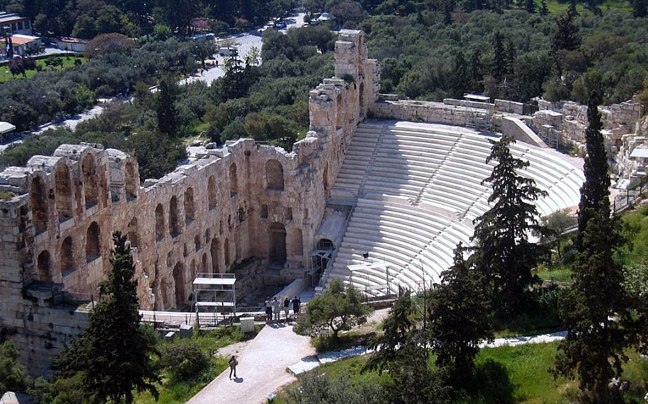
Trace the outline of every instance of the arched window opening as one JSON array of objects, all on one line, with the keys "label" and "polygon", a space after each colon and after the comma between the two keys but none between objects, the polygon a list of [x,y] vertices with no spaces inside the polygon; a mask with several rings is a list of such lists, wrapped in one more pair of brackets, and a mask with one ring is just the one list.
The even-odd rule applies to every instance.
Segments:
[{"label": "arched window opening", "polygon": [[236,164],[234,163],[230,165],[229,170],[229,178],[230,192],[230,196],[233,197],[237,195],[238,189],[237,168]]},{"label": "arched window opening", "polygon": [[47,200],[47,192],[43,183],[40,177],[34,177],[31,184],[30,195],[32,214],[32,218],[36,234],[42,233],[47,230],[48,215]]},{"label": "arched window opening", "polygon": [[64,277],[75,270],[72,239],[71,237],[68,237],[63,240],[61,247],[61,270]]},{"label": "arched window opening", "polygon": [[294,230],[293,237],[293,251],[294,255],[298,256],[302,256],[303,254],[303,237],[302,230],[298,228]]},{"label": "arched window opening", "polygon": [[43,282],[52,282],[50,270],[50,255],[48,251],[42,251],[37,258],[37,264],[38,268],[39,280]]},{"label": "arched window opening", "polygon": [[124,165],[125,177],[125,186],[127,202],[133,200],[137,198],[137,177],[134,164],[129,162]]},{"label": "arched window opening", "polygon": [[220,262],[219,257],[219,252],[220,248],[218,238],[213,238],[215,239],[212,239],[210,251],[211,255],[212,263],[212,273],[218,273],[220,272],[219,263]]},{"label": "arched window opening", "polygon": [[284,190],[284,180],[283,165],[277,160],[273,159],[267,161],[265,166],[266,176],[266,188],[270,190],[277,190],[281,191]]},{"label": "arched window opening", "polygon": [[184,267],[182,263],[178,262],[175,266],[173,270],[173,275],[175,286],[175,299],[176,307],[180,307],[180,306],[185,304],[185,295],[186,297],[185,285],[186,283],[184,277]]},{"label": "arched window opening", "polygon": [[209,177],[208,184],[208,193],[209,209],[212,210],[216,208],[217,206],[217,194],[215,180],[214,176],[213,175]]},{"label": "arched window opening", "polygon": [[197,235],[194,237],[195,249],[196,252],[200,250],[201,246],[201,239],[200,235]]},{"label": "arched window opening", "polygon": [[201,272],[204,273],[208,273],[208,268],[207,253],[203,253],[201,263]]},{"label": "arched window opening", "polygon": [[163,239],[164,237],[165,232],[164,213],[162,204],[158,204],[155,211],[156,221],[155,232],[156,230],[156,240],[159,241]]},{"label": "arched window opening", "polygon": [[133,217],[128,226],[127,233],[127,237],[130,242],[131,247],[134,248],[138,248],[139,246],[138,235],[138,221],[136,217]]},{"label": "arched window opening", "polygon": [[92,222],[92,223],[88,228],[86,236],[86,258],[87,262],[92,261],[100,257],[100,230],[98,225],[96,222]]},{"label": "arched window opening", "polygon": [[59,221],[62,222],[69,220],[73,217],[73,199],[72,182],[70,176],[70,171],[67,165],[61,164],[56,168],[55,179],[55,202]]},{"label": "arched window opening", "polygon": [[286,233],[285,226],[281,223],[275,222],[270,225],[268,230],[269,236],[269,260],[271,265],[282,265],[286,260]]},{"label": "arched window opening", "polygon": [[82,164],[82,169],[84,185],[85,203],[87,209],[97,204],[99,193],[96,168],[94,158],[91,154],[87,154],[84,158]]},{"label": "arched window opening", "polygon": [[188,187],[184,194],[184,202],[185,220],[186,224],[188,224],[195,220],[195,215],[194,198],[193,189]]},{"label": "arched window opening", "polygon": [[175,237],[181,234],[181,226],[178,219],[178,206],[177,197],[173,196],[170,201],[169,206],[169,231],[172,237]]},{"label": "arched window opening", "polygon": [[267,204],[263,204],[261,207],[260,216],[263,220],[264,219],[268,218],[268,206]]},{"label": "arched window opening", "polygon": [[323,238],[318,241],[317,249],[322,250],[334,250],[335,246],[333,242],[329,239],[325,239]]},{"label": "arched window opening", "polygon": [[323,186],[325,191],[327,191],[329,186],[329,180],[328,182],[329,172],[329,168],[328,161],[325,165],[325,167],[323,173]]},{"label": "arched window opening", "polygon": [[228,268],[231,262],[230,259],[230,250],[229,252],[230,246],[229,240],[230,239],[226,238],[223,246],[224,258],[225,266]]}]

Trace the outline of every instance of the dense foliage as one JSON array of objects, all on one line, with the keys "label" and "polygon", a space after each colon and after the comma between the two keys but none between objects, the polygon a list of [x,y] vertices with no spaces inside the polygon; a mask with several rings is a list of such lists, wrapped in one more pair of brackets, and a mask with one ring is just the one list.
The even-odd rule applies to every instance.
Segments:
[{"label": "dense foliage", "polygon": [[[367,32],[370,55],[381,61],[381,83],[383,92],[394,92],[406,97],[440,100],[448,96],[461,96],[466,92],[485,93],[489,96],[524,101],[540,95],[549,100],[572,99],[586,103],[583,91],[583,75],[593,70],[605,71],[601,85],[604,104],[626,101],[642,89],[648,60],[648,26],[643,19],[634,17],[628,12],[616,9],[606,10],[584,9],[579,5],[580,15],[574,11],[543,15],[539,12],[529,12],[522,6],[501,2],[509,10],[500,15],[487,5],[500,2],[477,2],[479,7],[469,6],[468,2],[382,2],[374,9],[376,14],[363,19],[356,25]],[[450,12],[443,8],[449,3]]]},{"label": "dense foliage", "polygon": [[[329,30],[317,28],[292,29],[288,35],[270,33],[264,39],[264,64],[259,66],[254,55],[245,55],[244,59],[232,58],[227,63],[225,77],[216,80],[210,87],[200,82],[188,85],[177,86],[169,76],[163,77],[161,91],[151,94],[145,73],[183,71],[196,64],[193,47],[173,39],[163,42],[153,42],[136,49],[116,47],[106,49],[100,58],[94,58],[84,65],[67,72],[82,77],[94,77],[96,67],[105,72],[101,80],[111,83],[110,87],[95,87],[91,90],[80,84],[78,94],[91,94],[90,99],[94,99],[93,91],[118,91],[127,85],[135,91],[134,99],[127,103],[118,100],[107,106],[100,117],[80,123],[74,132],[64,129],[49,131],[40,136],[27,138],[23,144],[13,146],[0,156],[0,165],[22,166],[35,154],[50,155],[62,143],[93,142],[132,153],[139,161],[141,178],[159,178],[174,169],[186,156],[182,139],[191,136],[207,137],[219,144],[226,140],[248,137],[282,146],[289,150],[298,137],[304,135],[309,125],[308,104],[308,92],[325,77],[332,75],[331,53],[333,37]],[[0,86],[0,94],[7,87],[22,89],[51,86],[46,77],[37,75],[34,80],[20,80]],[[22,101],[0,105],[0,120],[3,109],[14,110],[13,105],[29,103],[25,95],[17,93],[11,96]],[[20,113],[34,112],[33,118],[23,121],[23,126],[30,127],[32,119],[41,119],[36,110],[25,107]],[[62,91],[70,84],[67,79],[54,85]],[[143,68],[142,76],[131,66]]]},{"label": "dense foliage", "polygon": [[26,388],[31,381],[24,368],[18,361],[19,356],[19,352],[11,341],[5,341],[0,344],[0,398],[6,391],[21,392],[26,391]]},{"label": "dense foliage", "polygon": [[535,180],[523,176],[519,171],[527,167],[529,162],[513,157],[510,151],[510,145],[516,141],[510,136],[503,136],[498,142],[491,141],[493,145],[487,163],[493,160],[497,162],[490,176],[483,181],[491,185],[493,191],[488,200],[491,208],[475,220],[475,232],[471,239],[474,243],[472,259],[478,271],[484,274],[494,308],[501,314],[509,315],[523,311],[529,302],[529,287],[539,279],[532,274],[532,270],[547,257],[547,247],[528,239],[531,233],[543,234],[545,230],[539,223],[540,216],[534,203],[546,193],[535,186]]},{"label": "dense foliage", "polygon": [[618,219],[610,216],[609,186],[610,182],[599,109],[600,97],[598,82],[593,79],[588,86],[588,127],[586,133],[587,155],[584,166],[585,182],[582,187],[578,219],[577,254],[572,270],[573,284],[560,303],[560,310],[568,331],[566,338],[561,342],[556,362],[556,373],[573,378],[577,375],[584,402],[597,403],[614,402],[613,393],[608,385],[612,378],[621,376],[623,363],[628,359],[626,351],[634,342],[631,311],[631,300],[624,286],[624,275],[621,264],[615,255],[624,242],[621,236]]},{"label": "dense foliage", "polygon": [[155,352],[154,341],[140,326],[140,318],[138,309],[137,282],[134,278],[135,270],[130,250],[125,236],[116,231],[113,235],[113,247],[111,260],[112,270],[107,279],[100,284],[100,294],[108,299],[97,304],[92,310],[88,326],[74,342],[71,347],[63,352],[58,361],[64,376],[72,376],[77,373],[82,372],[83,388],[91,402],[103,403],[108,401],[132,403],[134,399],[134,391],[149,391],[158,398],[157,389],[153,383],[161,381],[153,367],[150,355]]},{"label": "dense foliage", "polygon": [[173,0],[152,0],[142,1],[120,0],[1,0],[0,8],[27,16],[33,21],[34,29],[44,36],[76,36],[81,38],[90,39],[100,34],[111,33],[119,33],[136,37],[166,30],[188,36],[196,30],[212,29],[217,32],[225,31],[231,28],[241,28],[264,23],[271,17],[284,14],[294,6],[290,0],[272,0],[268,1],[250,0]]}]

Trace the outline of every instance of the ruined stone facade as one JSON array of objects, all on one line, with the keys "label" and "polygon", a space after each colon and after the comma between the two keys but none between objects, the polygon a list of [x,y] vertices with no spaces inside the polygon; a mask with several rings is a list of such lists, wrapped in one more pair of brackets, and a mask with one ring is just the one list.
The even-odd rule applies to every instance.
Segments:
[{"label": "ruined stone facade", "polygon": [[181,167],[159,180],[139,181],[137,161],[123,152],[90,144],[60,146],[52,157],[34,156],[24,168],[11,167],[0,174],[0,188],[4,197],[0,204],[1,237],[0,282],[0,328],[27,354],[26,363],[31,366],[41,366],[59,350],[68,336],[77,334],[86,318],[84,313],[61,311],[78,327],[54,326],[52,313],[35,318],[34,310],[56,311],[55,302],[58,291],[85,301],[98,294],[98,285],[110,271],[111,232],[118,230],[128,235],[136,264],[140,304],[143,309],[165,310],[189,303],[192,281],[197,273],[224,273],[232,264],[252,256],[289,267],[303,267],[313,246],[313,235],[322,217],[328,194],[339,170],[356,126],[364,117],[377,92],[375,61],[368,61],[363,32],[342,31],[336,44],[335,57],[336,78],[327,79],[310,93],[311,130],[305,139],[295,144],[291,153],[246,139],[230,142],[224,148],[210,151],[198,161]]}]

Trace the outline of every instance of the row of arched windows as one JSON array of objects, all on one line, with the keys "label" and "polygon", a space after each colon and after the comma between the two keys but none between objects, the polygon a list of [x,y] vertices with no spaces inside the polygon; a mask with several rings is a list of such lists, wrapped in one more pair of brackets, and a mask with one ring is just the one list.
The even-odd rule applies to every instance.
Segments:
[{"label": "row of arched windows", "polygon": [[[36,234],[47,231],[49,212],[48,198],[54,198],[54,206],[60,223],[71,219],[74,215],[75,197],[72,177],[70,168],[64,164],[59,164],[56,168],[54,175],[54,190],[49,193],[43,180],[37,176],[33,178],[30,188],[30,201],[34,226]],[[100,191],[96,165],[93,155],[87,154],[83,159],[81,164],[83,184],[84,205],[87,210],[98,204]],[[130,201],[137,197],[137,182],[134,164],[128,161],[124,166],[126,198]]]},{"label": "row of arched windows", "polygon": [[[86,231],[86,235],[83,241],[85,244],[85,256],[87,262],[91,262],[101,257],[101,241],[100,228],[97,222],[92,222]],[[76,270],[76,265],[74,255],[75,248],[79,248],[75,244],[71,236],[68,236],[62,241],[60,249],[60,266],[62,275],[65,276]],[[48,282],[52,282],[51,265],[51,256],[48,250],[44,250],[38,255],[37,260],[38,276],[40,281]]]}]

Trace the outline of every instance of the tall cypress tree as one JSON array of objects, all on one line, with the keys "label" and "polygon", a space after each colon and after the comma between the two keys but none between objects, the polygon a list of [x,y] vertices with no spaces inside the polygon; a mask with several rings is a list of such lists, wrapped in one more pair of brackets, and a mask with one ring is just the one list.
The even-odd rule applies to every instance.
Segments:
[{"label": "tall cypress tree", "polygon": [[612,395],[608,388],[610,380],[621,375],[622,365],[627,359],[623,351],[635,341],[630,313],[627,309],[630,305],[630,300],[622,285],[623,279],[622,267],[614,253],[623,243],[617,219],[610,216],[608,164],[601,129],[602,125],[598,106],[600,102],[600,76],[592,75],[593,80],[585,85],[588,90],[588,127],[586,133],[587,156],[584,165],[585,182],[581,189],[578,220],[577,253],[572,272],[573,286],[560,298],[559,309],[568,332],[566,338],[561,342],[556,360],[555,374],[578,379],[584,402],[605,404],[612,402]]},{"label": "tall cypress tree", "polygon": [[177,112],[175,105],[176,94],[175,91],[175,84],[172,78],[163,78],[160,83],[159,90],[156,99],[156,112],[159,131],[171,138],[175,137],[178,133]]},{"label": "tall cypress tree", "polygon": [[534,180],[520,175],[517,171],[527,167],[529,162],[514,158],[510,151],[509,144],[516,142],[511,136],[504,136],[498,141],[493,143],[491,153],[486,162],[493,160],[498,162],[489,177],[483,181],[490,183],[493,191],[489,199],[492,208],[475,220],[476,226],[472,240],[475,245],[474,259],[478,269],[486,275],[490,285],[494,306],[500,314],[509,315],[524,310],[530,286],[539,280],[530,271],[548,256],[548,248],[528,240],[530,234],[544,234],[547,230],[539,223],[539,214],[534,202],[547,193],[536,187]]},{"label": "tall cypress tree", "polygon": [[484,276],[469,263],[464,260],[465,248],[459,243],[454,251],[454,265],[441,274],[441,283],[435,286],[430,293],[430,312],[428,332],[429,342],[437,356],[436,361],[437,366],[445,371],[453,385],[459,387],[462,382],[469,381],[474,373],[474,360],[479,351],[479,343],[483,340],[489,340],[493,338],[490,319],[492,311],[489,298],[484,287]]},{"label": "tall cypress tree", "polygon": [[108,299],[97,304],[91,312],[88,326],[74,342],[71,348],[64,351],[58,361],[63,370],[61,375],[68,376],[78,372],[83,372],[83,380],[85,388],[93,403],[104,403],[110,401],[116,403],[133,403],[134,399],[133,390],[151,392],[157,400],[158,393],[153,383],[160,381],[152,366],[149,355],[155,352],[154,342],[140,326],[140,318],[138,310],[137,282],[134,278],[135,270],[130,250],[122,233],[117,232],[113,234],[113,246],[111,262],[113,269],[107,280],[100,284],[100,294]]}]

